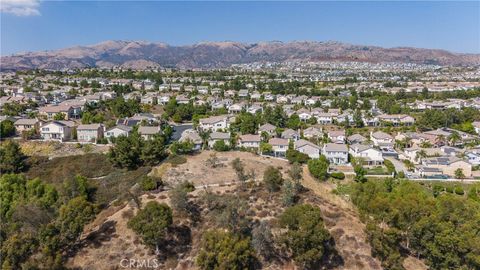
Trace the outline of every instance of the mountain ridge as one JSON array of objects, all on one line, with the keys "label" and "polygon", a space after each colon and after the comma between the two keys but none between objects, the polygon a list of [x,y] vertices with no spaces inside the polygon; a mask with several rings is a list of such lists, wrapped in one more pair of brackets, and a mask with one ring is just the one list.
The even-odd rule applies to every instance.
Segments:
[{"label": "mountain ridge", "polygon": [[311,61],[335,61],[386,62],[448,65],[459,66],[464,65],[475,66],[480,65],[480,54],[456,53],[440,49],[429,49],[409,47],[399,47],[385,48],[378,46],[349,44],[336,41],[297,41],[285,42],[277,41],[249,43],[230,41],[214,42],[208,41],[187,45],[177,46],[159,42],[116,40],[107,40],[96,44],[84,46],[76,46],[55,50],[20,53],[1,57],[1,70],[9,70],[36,69],[34,68],[59,70],[64,69],[94,67],[105,68],[128,65],[129,68],[138,69],[165,67],[186,68],[223,68],[235,64],[258,62]]}]

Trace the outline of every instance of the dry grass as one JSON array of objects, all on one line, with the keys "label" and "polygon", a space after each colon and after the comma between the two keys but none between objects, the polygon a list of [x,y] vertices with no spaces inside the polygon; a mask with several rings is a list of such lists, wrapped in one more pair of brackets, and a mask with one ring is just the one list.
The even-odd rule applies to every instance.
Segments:
[{"label": "dry grass", "polygon": [[65,157],[75,155],[81,155],[91,153],[106,153],[110,146],[108,145],[82,144],[78,144],[74,142],[62,143],[54,141],[21,141],[20,145],[24,153],[29,156],[46,156],[51,158],[58,157]]},{"label": "dry grass", "polygon": [[237,176],[230,164],[235,158],[239,158],[244,164],[246,174],[254,171],[256,180],[262,179],[264,170],[269,166],[280,167],[285,173],[289,166],[287,161],[267,157],[263,157],[246,152],[217,152],[216,154],[220,162],[220,166],[215,168],[209,167],[206,162],[212,151],[203,151],[193,156],[188,156],[188,162],[173,167],[164,163],[157,167],[153,168],[152,173],[153,176],[159,176],[167,183],[174,184],[183,181],[191,181],[196,185],[211,184],[229,182],[233,182],[237,180]]},{"label": "dry grass", "polygon": [[371,249],[365,234],[365,226],[360,220],[354,206],[340,197],[331,192],[336,187],[331,182],[320,182],[312,178],[305,165],[302,184],[306,187],[313,191],[316,196],[310,199],[312,203],[320,207],[327,228],[330,232],[335,240],[337,249],[344,261],[344,265],[337,268],[339,269],[382,269],[380,262],[371,256]]}]

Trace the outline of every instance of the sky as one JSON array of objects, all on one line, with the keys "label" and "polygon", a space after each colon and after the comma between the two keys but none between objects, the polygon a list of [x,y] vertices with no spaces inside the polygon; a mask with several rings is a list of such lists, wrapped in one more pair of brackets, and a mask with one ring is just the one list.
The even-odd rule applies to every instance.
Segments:
[{"label": "sky", "polygon": [[0,54],[5,55],[21,52],[57,49],[79,45],[91,45],[107,40],[139,40],[155,42],[163,42],[173,45],[186,45],[204,41],[234,41],[252,43],[263,41],[292,41],[297,40],[326,41],[330,40],[362,45],[373,45],[385,47],[410,46],[424,48],[436,48],[465,53],[480,53],[480,1],[456,2],[425,1],[421,2],[378,1],[372,2],[359,1],[323,2],[229,1],[191,2],[131,1],[90,1],[0,0],[1,43]]}]

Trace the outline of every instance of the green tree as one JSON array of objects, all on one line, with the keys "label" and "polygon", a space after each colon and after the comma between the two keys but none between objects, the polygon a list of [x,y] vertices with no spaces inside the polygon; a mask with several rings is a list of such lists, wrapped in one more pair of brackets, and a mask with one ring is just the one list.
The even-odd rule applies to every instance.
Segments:
[{"label": "green tree", "polygon": [[143,143],[140,155],[140,159],[144,165],[150,165],[150,166],[158,164],[161,161],[167,156],[166,150],[166,144],[164,136],[156,134],[152,139],[143,142]]},{"label": "green tree", "polygon": [[459,169],[456,169],[454,173],[456,178],[459,179],[464,179],[465,177],[465,175],[462,169],[461,168],[457,168]]},{"label": "green tree", "polygon": [[139,235],[141,236],[145,244],[158,248],[159,243],[163,240],[167,229],[172,223],[173,218],[172,215],[172,211],[168,205],[159,203],[154,201],[151,201],[146,204],[144,208],[139,210],[135,217],[130,220],[127,225]]},{"label": "green tree", "polygon": [[25,177],[21,175],[13,174],[5,174],[0,177],[0,219],[5,220],[10,217],[14,208],[25,196],[26,188],[25,190],[26,181]]},{"label": "green tree", "polygon": [[12,140],[7,140],[0,145],[0,172],[5,173],[17,173],[23,170],[25,166],[25,160],[26,156],[22,152],[20,147],[18,143]]},{"label": "green tree", "polygon": [[310,158],[307,154],[303,153],[293,149],[288,149],[286,152],[286,157],[290,163],[297,163],[304,164],[308,162]]},{"label": "green tree", "polygon": [[231,270],[240,269],[250,269],[253,267],[254,259],[254,251],[251,246],[251,242],[249,238],[242,238],[232,233],[220,230],[209,230],[203,235],[200,247],[200,250],[197,257],[196,262],[200,269],[210,270],[213,269]]},{"label": "green tree", "polygon": [[280,241],[290,250],[296,263],[302,268],[313,269],[317,268],[324,255],[332,249],[331,244],[331,237],[329,233],[325,228],[320,209],[311,205],[305,204],[301,204],[286,209],[284,213],[280,216],[279,221],[281,227],[288,230],[280,237]]},{"label": "green tree", "polygon": [[60,120],[65,120],[65,114],[60,112],[58,113],[57,113],[53,116],[53,120],[59,121]]},{"label": "green tree", "polygon": [[5,120],[0,122],[0,138],[2,139],[11,136],[15,134],[15,127],[13,122],[9,120]]},{"label": "green tree", "polygon": [[242,183],[246,181],[248,177],[246,173],[245,172],[244,164],[243,163],[239,158],[235,158],[231,163],[232,168],[234,169],[237,176],[239,182],[240,181]]},{"label": "green tree", "polygon": [[67,204],[63,205],[59,210],[59,215],[56,221],[56,225],[60,233],[61,238],[61,242],[65,245],[75,243],[78,238],[82,232],[84,225],[91,221],[94,218],[97,211],[97,207],[93,204],[87,201],[86,198],[81,196],[69,200]]},{"label": "green tree", "polygon": [[355,176],[354,180],[362,183],[367,181],[367,178],[365,177],[366,173],[366,171],[363,166],[359,165],[355,165],[354,168]]},{"label": "green tree", "polygon": [[308,161],[308,167],[310,174],[316,178],[316,179],[324,181],[328,179],[328,174],[329,162],[325,156],[321,155],[319,159],[315,159],[311,160]]},{"label": "green tree", "polygon": [[268,166],[264,172],[263,179],[263,181],[267,188],[269,192],[274,192],[279,191],[282,185],[283,181],[282,175],[280,171],[272,166]]},{"label": "green tree", "polygon": [[79,175],[76,176],[65,180],[64,183],[64,190],[68,198],[73,199],[73,198],[81,196],[89,200],[91,196],[92,188],[89,183],[87,178],[83,176]]},{"label": "green tree", "polygon": [[263,154],[267,153],[271,153],[273,150],[272,145],[269,145],[271,144],[265,142],[261,142],[260,145],[260,152]]},{"label": "green tree", "polygon": [[27,260],[30,255],[34,253],[36,248],[38,244],[38,240],[31,233],[19,232],[12,235],[4,242],[2,242],[1,252],[2,256],[2,261],[1,268],[7,270],[22,269],[21,263]]},{"label": "green tree", "polygon": [[230,150],[230,147],[226,144],[224,140],[218,140],[214,143],[213,148],[214,150],[220,152],[226,151]]}]

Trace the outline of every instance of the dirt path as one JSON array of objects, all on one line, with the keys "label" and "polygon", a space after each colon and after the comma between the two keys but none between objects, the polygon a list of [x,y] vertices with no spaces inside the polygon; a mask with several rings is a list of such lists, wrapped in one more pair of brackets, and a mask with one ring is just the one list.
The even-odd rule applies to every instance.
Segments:
[{"label": "dirt path", "polygon": [[303,180],[302,184],[313,191],[318,196],[312,202],[319,206],[322,212],[324,218],[325,224],[327,228],[335,239],[336,247],[344,262],[342,266],[337,267],[337,269],[346,269],[350,270],[363,269],[382,269],[380,262],[371,256],[371,249],[364,232],[365,226],[360,220],[354,206],[331,192],[334,188],[333,184],[326,182],[319,182],[312,178],[306,167],[304,167]]}]

